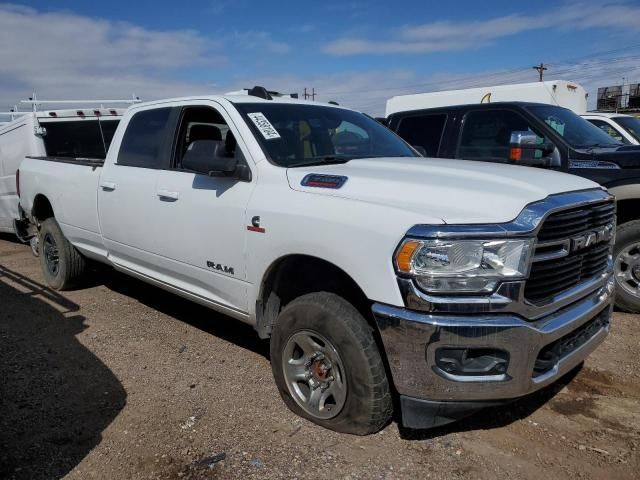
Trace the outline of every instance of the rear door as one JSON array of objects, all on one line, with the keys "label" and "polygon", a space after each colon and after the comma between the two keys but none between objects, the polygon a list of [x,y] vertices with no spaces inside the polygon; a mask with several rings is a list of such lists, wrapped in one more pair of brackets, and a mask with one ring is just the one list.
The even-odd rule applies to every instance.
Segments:
[{"label": "rear door", "polygon": [[[169,167],[175,127],[179,109],[167,106],[142,109],[133,114],[124,132],[115,158],[108,159],[100,178],[98,190],[98,207],[101,232],[111,261],[120,266],[150,276],[156,276],[158,262],[156,253],[164,238],[162,234],[164,229],[153,216],[153,210],[157,200],[156,188],[159,172]],[[118,139],[113,147],[118,146]]]},{"label": "rear door", "polygon": [[173,285],[207,300],[241,313],[247,312],[247,295],[245,245],[247,230],[246,208],[256,181],[242,181],[235,178],[210,176],[183,169],[181,159],[191,143],[198,140],[212,140],[218,142],[227,155],[235,157],[251,167],[245,146],[227,112],[216,102],[201,102],[184,106],[181,112],[177,138],[174,144],[173,162],[170,168],[159,172],[152,208],[149,214],[163,227],[162,240],[155,247],[161,262],[158,268],[170,278]]}]

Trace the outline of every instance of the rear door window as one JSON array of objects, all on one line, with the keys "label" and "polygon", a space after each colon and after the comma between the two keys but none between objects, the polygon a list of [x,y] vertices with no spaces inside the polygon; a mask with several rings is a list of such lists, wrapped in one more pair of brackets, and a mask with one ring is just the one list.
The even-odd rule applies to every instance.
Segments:
[{"label": "rear door window", "polygon": [[117,165],[145,168],[168,168],[170,163],[170,151],[167,147],[167,142],[172,143],[174,134],[173,129],[175,122],[172,108],[168,107],[142,111],[134,114],[127,126],[119,151],[117,161]]},{"label": "rear door window", "polygon": [[502,162],[509,163],[511,133],[518,131],[528,131],[538,134],[540,144],[544,139],[534,130],[526,119],[514,111],[506,110],[488,110],[482,111],[478,110],[467,113],[464,119],[457,157],[461,159],[481,160]]},{"label": "rear door window", "polygon": [[445,125],[447,118],[447,114],[429,114],[427,115],[415,115],[407,117],[401,119],[398,128],[398,134],[412,146],[420,146],[424,148],[428,156],[435,157],[438,155]]}]

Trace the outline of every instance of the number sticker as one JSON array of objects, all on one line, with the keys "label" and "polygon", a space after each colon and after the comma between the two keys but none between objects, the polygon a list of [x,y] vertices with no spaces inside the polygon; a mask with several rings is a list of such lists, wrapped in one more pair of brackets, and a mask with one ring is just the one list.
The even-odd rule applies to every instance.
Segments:
[{"label": "number sticker", "polygon": [[248,116],[256,126],[266,140],[281,138],[278,132],[264,115],[263,113],[259,112],[249,113]]}]

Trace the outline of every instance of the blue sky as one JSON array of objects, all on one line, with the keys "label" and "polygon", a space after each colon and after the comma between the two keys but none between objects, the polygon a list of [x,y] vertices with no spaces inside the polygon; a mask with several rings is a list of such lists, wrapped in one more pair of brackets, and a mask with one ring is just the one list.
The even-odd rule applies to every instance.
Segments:
[{"label": "blue sky", "polygon": [[597,85],[640,80],[640,5],[639,1],[543,1],[531,2],[459,0],[455,2],[398,1],[364,2],[277,2],[267,9],[264,3],[245,0],[202,0],[177,2],[125,1],[37,1],[0,5],[0,111],[36,90],[41,97],[128,96],[133,92],[145,98],[227,91],[258,84],[282,91],[301,91],[305,87],[316,87],[322,100],[333,100],[380,115],[387,97],[403,93],[536,80],[536,73],[530,66],[541,61],[549,64],[548,78],[564,78],[585,84],[594,99]]}]

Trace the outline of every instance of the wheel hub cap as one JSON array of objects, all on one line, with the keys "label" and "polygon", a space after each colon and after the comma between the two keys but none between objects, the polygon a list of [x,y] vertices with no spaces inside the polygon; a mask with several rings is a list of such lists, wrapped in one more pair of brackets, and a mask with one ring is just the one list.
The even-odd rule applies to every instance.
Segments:
[{"label": "wheel hub cap", "polygon": [[627,246],[620,251],[616,258],[614,267],[617,284],[621,289],[630,294],[636,296],[640,296],[640,243],[636,243]]},{"label": "wheel hub cap", "polygon": [[283,371],[289,391],[296,403],[308,413],[319,419],[329,419],[340,413],[346,400],[347,386],[341,359],[335,347],[323,336],[315,332],[304,330],[292,335],[285,346],[283,358]]}]

